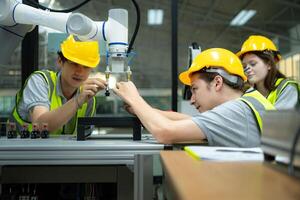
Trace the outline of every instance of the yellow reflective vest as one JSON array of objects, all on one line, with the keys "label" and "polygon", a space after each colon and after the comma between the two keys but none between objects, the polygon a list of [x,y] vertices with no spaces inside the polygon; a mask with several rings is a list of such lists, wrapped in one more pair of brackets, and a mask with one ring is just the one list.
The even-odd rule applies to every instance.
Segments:
[{"label": "yellow reflective vest", "polygon": [[254,89],[250,91],[245,93],[240,99],[241,100],[249,106],[253,113],[256,119],[256,121],[259,127],[260,133],[262,133],[263,127],[263,122],[262,117],[265,112],[269,110],[276,110],[274,106],[260,93],[256,90],[255,91]]},{"label": "yellow reflective vest", "polygon": [[276,80],[275,85],[275,89],[270,92],[267,98],[274,106],[278,98],[281,94],[283,90],[288,86],[286,85],[293,84],[297,87],[298,91],[298,101],[300,101],[300,84],[295,81],[287,79],[281,78],[280,78]]},{"label": "yellow reflective vest", "polygon": [[[62,101],[60,96],[58,95],[56,90],[57,86],[57,77],[58,79],[57,73],[47,70],[43,70],[41,71],[37,71],[32,74],[41,74],[46,81],[49,86],[48,92],[48,96],[50,103],[50,111],[58,108],[62,106]],[[81,108],[77,110],[76,117],[76,121],[72,126],[73,133],[75,133],[76,132],[78,117],[86,117],[93,116],[95,112],[96,102],[95,97],[94,97],[88,102],[83,104]],[[16,122],[19,131],[20,131],[23,124],[27,122],[29,131],[32,131],[32,126],[31,122],[25,121],[27,120],[22,119],[18,112],[18,106],[20,101],[22,97],[23,91],[26,85],[29,78],[28,78],[23,86],[16,96],[16,104],[13,110],[11,120],[15,122]],[[64,134],[64,126],[59,129],[55,131],[50,132],[50,134]]]}]

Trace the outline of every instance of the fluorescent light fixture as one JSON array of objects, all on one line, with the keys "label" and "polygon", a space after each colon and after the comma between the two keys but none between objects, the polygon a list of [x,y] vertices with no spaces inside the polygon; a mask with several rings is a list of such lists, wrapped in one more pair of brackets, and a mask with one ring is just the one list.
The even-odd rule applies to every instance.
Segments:
[{"label": "fluorescent light fixture", "polygon": [[[37,1],[41,4],[45,4],[43,5],[49,8],[52,8],[54,4],[56,1],[57,0],[39,0]],[[61,8],[60,6],[56,6],[56,10],[58,7]]]},{"label": "fluorescent light fixture", "polygon": [[12,76],[21,75],[21,71],[19,70],[9,70],[8,73],[11,77]]},{"label": "fluorescent light fixture", "polygon": [[231,26],[241,26],[248,22],[256,13],[258,11],[254,10],[241,10],[232,20],[230,23]]},{"label": "fluorescent light fixture", "polygon": [[163,21],[163,10],[161,9],[149,9],[148,12],[148,24],[151,25],[161,25]]}]

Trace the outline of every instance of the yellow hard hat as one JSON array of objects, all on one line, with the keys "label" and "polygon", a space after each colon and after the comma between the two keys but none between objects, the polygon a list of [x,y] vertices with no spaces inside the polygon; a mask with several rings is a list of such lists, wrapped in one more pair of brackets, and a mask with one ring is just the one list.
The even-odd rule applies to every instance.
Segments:
[{"label": "yellow hard hat", "polygon": [[193,73],[198,71],[206,67],[221,68],[231,75],[236,75],[240,77],[245,81],[248,79],[244,73],[243,66],[240,60],[235,54],[228,50],[221,48],[212,48],[204,51],[199,54],[193,61],[190,67],[187,71],[182,72],[179,76],[180,81],[184,84],[187,85],[191,85],[191,81],[190,77]]},{"label": "yellow hard hat", "polygon": [[94,68],[97,66],[100,61],[99,51],[98,42],[96,41],[76,41],[73,36],[74,35],[70,35],[61,45],[61,50],[64,57],[71,61],[72,61],[81,65],[89,67]]},{"label": "yellow hard hat", "polygon": [[241,49],[236,55],[240,57],[246,53],[253,51],[260,51],[269,50],[275,52],[277,57],[278,61],[282,58],[281,57],[278,50],[275,45],[271,40],[266,37],[258,35],[252,35],[244,42]]}]

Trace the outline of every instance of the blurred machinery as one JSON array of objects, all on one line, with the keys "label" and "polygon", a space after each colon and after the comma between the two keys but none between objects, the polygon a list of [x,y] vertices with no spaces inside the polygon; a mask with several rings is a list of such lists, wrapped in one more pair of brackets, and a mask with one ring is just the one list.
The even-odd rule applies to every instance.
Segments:
[{"label": "blurred machinery", "polygon": [[[180,104],[181,112],[184,113],[191,115],[198,113],[198,111],[193,107],[195,106],[190,105],[190,99],[192,94],[191,93],[190,86],[186,85],[185,84],[183,91],[183,95],[182,93],[183,98],[181,101],[181,106]],[[190,67],[194,58],[200,53],[201,53],[201,47],[195,42],[194,42],[189,46],[188,53],[188,65],[186,66]]]},{"label": "blurred machinery", "polygon": [[[201,47],[195,42],[194,42],[189,46],[188,55],[188,67],[190,67],[193,61],[197,55],[201,53]],[[190,86],[185,85],[185,87],[183,93],[183,99],[186,100],[190,100],[191,96]]]},{"label": "blurred machinery", "polygon": [[295,110],[286,110],[282,111],[270,111],[264,115],[264,121],[263,132],[262,136],[261,141],[262,148],[265,156],[265,160],[272,160],[276,159],[277,163],[278,162],[284,163],[288,168],[286,171],[291,175],[295,175],[300,176],[300,143],[299,139],[300,135],[300,112]]}]

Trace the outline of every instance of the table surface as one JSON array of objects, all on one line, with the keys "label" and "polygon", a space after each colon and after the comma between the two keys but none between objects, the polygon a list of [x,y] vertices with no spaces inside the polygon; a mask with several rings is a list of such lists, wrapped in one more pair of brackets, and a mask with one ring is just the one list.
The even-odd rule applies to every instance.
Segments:
[{"label": "table surface", "polygon": [[283,199],[287,200],[292,199],[300,199],[300,180],[279,171],[270,166],[271,164],[256,162],[225,162],[203,161],[196,160],[183,151],[162,151],[160,154],[167,182],[177,198],[182,200],[187,199],[260,199]]}]

